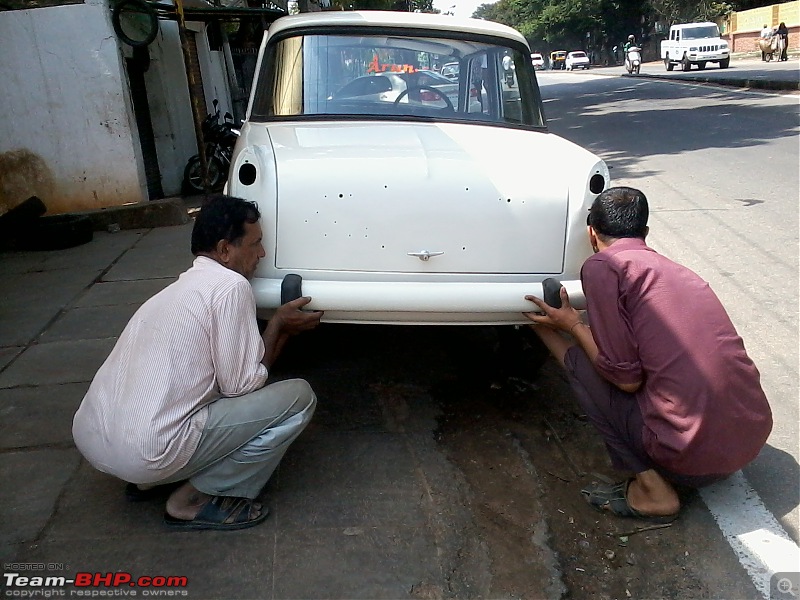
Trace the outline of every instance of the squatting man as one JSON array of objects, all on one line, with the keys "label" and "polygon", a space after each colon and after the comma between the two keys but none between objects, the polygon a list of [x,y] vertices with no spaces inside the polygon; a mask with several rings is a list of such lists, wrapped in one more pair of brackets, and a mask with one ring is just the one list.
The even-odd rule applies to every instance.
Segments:
[{"label": "squatting man", "polygon": [[697,488],[725,478],[753,460],[767,441],[772,425],[771,410],[760,384],[760,376],[723,306],[707,283],[695,273],[661,255],[645,244],[649,211],[646,196],[634,188],[618,187],[606,190],[595,199],[587,219],[588,237],[595,254],[587,259],[580,273],[586,300],[588,325],[571,305],[565,288],[560,288],[561,308],[554,308],[537,297],[525,296],[540,310],[524,313],[545,345],[566,370],[578,403],[604,440],[614,468],[634,475],[616,484],[593,484],[581,491],[591,506],[621,516],[664,522],[675,519],[681,506],[676,487]]},{"label": "squatting man", "polygon": [[279,307],[261,335],[258,328],[253,292],[249,282],[265,253],[257,205],[241,199],[218,195],[209,199],[201,209],[193,227],[191,245],[194,263],[180,278],[144,303],[136,312],[94,378],[73,420],[73,436],[80,452],[96,469],[127,481],[126,494],[131,501],[167,496],[164,520],[170,527],[188,529],[241,529],[261,522],[268,516],[268,508],[257,498],[288,448],[307,425],[316,407],[316,398],[308,383],[297,378],[266,385],[268,371],[290,336],[317,327],[323,313],[300,310],[312,300],[304,296]]}]

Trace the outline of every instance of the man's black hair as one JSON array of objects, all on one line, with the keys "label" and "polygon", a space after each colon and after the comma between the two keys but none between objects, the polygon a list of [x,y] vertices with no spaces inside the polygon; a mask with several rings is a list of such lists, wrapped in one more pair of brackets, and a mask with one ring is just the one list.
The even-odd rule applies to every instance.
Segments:
[{"label": "man's black hair", "polygon": [[647,225],[649,214],[648,202],[644,194],[639,190],[628,187],[612,187],[599,194],[591,206],[587,220],[587,225],[591,226],[598,234],[611,238],[645,238],[647,231]]},{"label": "man's black hair", "polygon": [[218,241],[225,240],[237,246],[245,232],[244,223],[256,223],[260,218],[260,213],[255,203],[240,198],[218,194],[209,197],[205,202],[195,220],[191,240],[191,253],[196,256],[201,253],[215,251]]}]

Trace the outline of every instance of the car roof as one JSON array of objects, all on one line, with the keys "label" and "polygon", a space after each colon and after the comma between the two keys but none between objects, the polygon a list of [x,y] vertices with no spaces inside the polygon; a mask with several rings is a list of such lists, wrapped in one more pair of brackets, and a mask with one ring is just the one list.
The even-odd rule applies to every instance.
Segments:
[{"label": "car roof", "polygon": [[478,19],[464,18],[438,14],[383,11],[325,11],[286,16],[279,18],[270,27],[267,33],[271,36],[298,28],[355,27],[373,27],[379,30],[389,27],[407,27],[413,29],[426,29],[434,31],[498,36],[527,45],[525,38],[513,28],[497,23]]},{"label": "car roof", "polygon": [[711,22],[697,22],[693,23],[676,24],[671,27],[678,29],[687,28],[691,28],[701,26],[712,26],[718,24]]}]

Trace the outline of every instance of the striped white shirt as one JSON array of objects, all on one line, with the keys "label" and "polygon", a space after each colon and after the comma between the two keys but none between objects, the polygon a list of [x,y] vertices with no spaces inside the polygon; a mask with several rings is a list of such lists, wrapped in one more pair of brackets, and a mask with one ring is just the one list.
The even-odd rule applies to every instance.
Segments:
[{"label": "striped white shirt", "polygon": [[263,387],[267,378],[267,368],[260,362],[264,355],[264,346],[256,324],[255,302],[251,286],[245,277],[209,258],[197,257],[191,267],[179,279],[143,304],[129,322],[109,356],[97,373],[74,418],[73,435],[78,449],[97,469],[133,483],[152,483],[170,476],[186,464],[196,449],[207,418],[207,404],[221,396],[239,396]]}]

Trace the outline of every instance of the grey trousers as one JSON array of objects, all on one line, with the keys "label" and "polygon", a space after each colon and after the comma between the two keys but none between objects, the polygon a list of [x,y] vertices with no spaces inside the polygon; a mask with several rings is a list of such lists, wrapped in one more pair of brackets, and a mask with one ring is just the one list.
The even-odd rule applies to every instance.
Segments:
[{"label": "grey trousers", "polygon": [[268,385],[249,394],[237,397],[223,397],[210,404],[208,418],[197,449],[187,464],[164,483],[188,479],[191,484],[201,492],[216,496],[256,498],[275,470],[289,446],[309,423],[316,406],[316,396],[307,382],[300,379],[292,379]]}]

